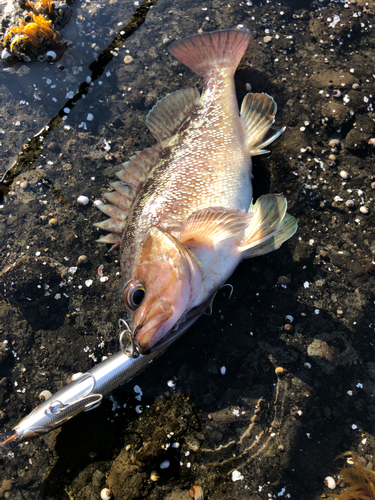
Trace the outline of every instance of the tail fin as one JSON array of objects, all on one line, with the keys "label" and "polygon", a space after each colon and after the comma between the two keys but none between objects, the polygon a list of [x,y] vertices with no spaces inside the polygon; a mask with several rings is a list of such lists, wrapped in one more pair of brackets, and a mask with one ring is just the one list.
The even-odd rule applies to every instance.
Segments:
[{"label": "tail fin", "polygon": [[232,68],[234,72],[246,50],[249,42],[250,33],[248,29],[231,29],[227,30],[222,30],[195,35],[173,43],[168,48],[171,54],[197,74],[202,76],[213,67],[221,67]]}]

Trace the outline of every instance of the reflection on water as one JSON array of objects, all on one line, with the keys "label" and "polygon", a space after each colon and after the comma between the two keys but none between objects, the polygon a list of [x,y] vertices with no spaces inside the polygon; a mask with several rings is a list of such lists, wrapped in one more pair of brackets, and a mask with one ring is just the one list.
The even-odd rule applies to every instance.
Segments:
[{"label": "reflection on water", "polygon": [[[0,72],[1,207],[0,212],[0,389],[2,432],[10,429],[37,404],[41,390],[58,391],[73,372],[85,371],[107,354],[117,352],[117,319],[122,316],[118,256],[95,244],[100,233],[91,225],[101,218],[93,204],[108,188],[120,166],[131,154],[154,143],[143,122],[149,109],[168,92],[201,84],[200,79],[167,54],[166,42],[197,32],[242,25],[251,28],[252,39],[235,79],[239,98],[243,99],[248,82],[254,91],[270,93],[278,104],[278,125],[288,127],[268,157],[254,159],[256,192],[282,192],[288,197],[289,211],[299,219],[299,232],[295,238],[276,253],[241,265],[232,278],[233,296],[229,302],[225,290],[218,292],[211,317],[204,317],[149,370],[119,391],[99,409],[83,415],[56,434],[20,447],[0,458],[1,492],[13,498],[67,498],[66,489],[77,498],[96,498],[108,480],[123,486],[120,498],[175,498],[193,485],[201,485],[209,498],[318,498],[325,492],[324,477],[334,473],[333,458],[346,449],[355,449],[368,462],[373,445],[373,393],[374,274],[373,165],[373,81],[373,3],[369,2],[236,2],[159,2],[74,2],[71,19],[60,31],[71,44],[58,63],[19,63]],[[342,338],[354,354],[345,359]],[[87,206],[76,203],[80,194],[90,198]],[[156,483],[148,479],[155,468],[161,477]],[[172,464],[167,469],[158,468],[167,459]],[[284,368],[284,374],[277,378],[275,368]],[[175,389],[167,385],[169,380],[176,380]]]}]

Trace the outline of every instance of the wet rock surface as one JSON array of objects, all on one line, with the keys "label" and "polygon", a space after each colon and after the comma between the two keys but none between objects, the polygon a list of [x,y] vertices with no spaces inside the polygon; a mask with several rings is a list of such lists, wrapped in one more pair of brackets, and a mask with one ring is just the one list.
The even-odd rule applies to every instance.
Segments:
[{"label": "wet rock surface", "polygon": [[[7,432],[39,403],[39,394],[47,389],[53,393],[62,388],[73,373],[86,371],[105,356],[119,351],[117,321],[122,315],[118,254],[94,243],[101,233],[91,225],[102,218],[92,203],[108,190],[121,164],[133,153],[154,143],[144,124],[146,114],[160,97],[181,88],[201,85],[200,79],[168,55],[165,42],[197,32],[243,25],[251,28],[251,42],[235,78],[240,102],[250,82],[253,91],[270,93],[278,104],[277,126],[287,126],[283,135],[271,148],[271,155],[254,158],[255,195],[282,191],[288,200],[289,212],[298,217],[299,232],[278,251],[241,264],[232,277],[233,295],[224,287],[216,296],[211,317],[203,316],[180,340],[133,381],[120,388],[97,409],[81,415],[45,437],[2,453],[0,460],[0,494],[4,499],[99,499],[101,489],[108,486],[116,499],[187,499],[190,487],[200,485],[208,499],[320,498],[329,492],[323,481],[328,474],[337,477],[336,455],[354,449],[367,463],[371,461],[375,443],[374,282],[375,260],[374,209],[375,149],[369,140],[374,137],[373,94],[374,2],[248,2],[229,4],[218,0],[208,3],[158,0],[149,10],[139,28],[113,51],[114,55],[98,77],[89,67],[132,17],[138,6],[123,2],[105,4],[75,3],[72,7],[74,19],[61,32],[73,44],[56,66],[43,63],[21,64],[0,73],[2,176],[21,152],[29,155],[28,140],[60,112],[60,122],[48,132],[34,158],[0,191],[7,196],[0,203],[0,432]],[[86,95],[64,112],[66,103],[90,74],[94,80]],[[76,203],[80,194],[90,198],[87,206]],[[84,254],[89,260],[78,265],[78,258]],[[239,480],[233,481],[232,471],[239,471]],[[349,174],[346,180],[339,174],[343,169]]]}]

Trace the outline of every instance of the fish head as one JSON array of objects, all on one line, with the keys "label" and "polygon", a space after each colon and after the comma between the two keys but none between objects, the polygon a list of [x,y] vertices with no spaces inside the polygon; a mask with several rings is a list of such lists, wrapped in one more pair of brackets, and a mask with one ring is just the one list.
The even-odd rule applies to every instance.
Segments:
[{"label": "fish head", "polygon": [[124,302],[132,321],[132,328],[135,343],[142,354],[150,352],[173,337],[184,315],[189,309],[200,292],[202,281],[200,269],[188,249],[172,236],[155,227],[151,227],[147,233],[133,269],[133,277],[125,286],[123,293]]}]

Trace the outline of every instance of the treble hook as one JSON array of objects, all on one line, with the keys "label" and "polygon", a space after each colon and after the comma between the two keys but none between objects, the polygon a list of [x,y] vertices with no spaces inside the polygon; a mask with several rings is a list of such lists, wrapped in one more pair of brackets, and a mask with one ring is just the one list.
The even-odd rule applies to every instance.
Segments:
[{"label": "treble hook", "polygon": [[233,286],[231,284],[227,283],[227,284],[222,285],[219,290],[217,290],[212,296],[210,300],[210,302],[206,308],[203,314],[205,314],[209,316],[212,314],[213,307],[213,303],[217,293],[221,289],[227,286],[231,288],[230,294],[228,299],[229,301],[231,297],[234,290]]},{"label": "treble hook", "polygon": [[[134,338],[133,340],[132,332],[127,322],[123,319],[119,319],[119,323],[118,321],[120,331],[119,338],[120,347],[122,352],[126,355],[135,358],[139,357],[139,353],[134,343]],[[123,343],[123,339],[126,334],[128,340],[126,349]]]}]

